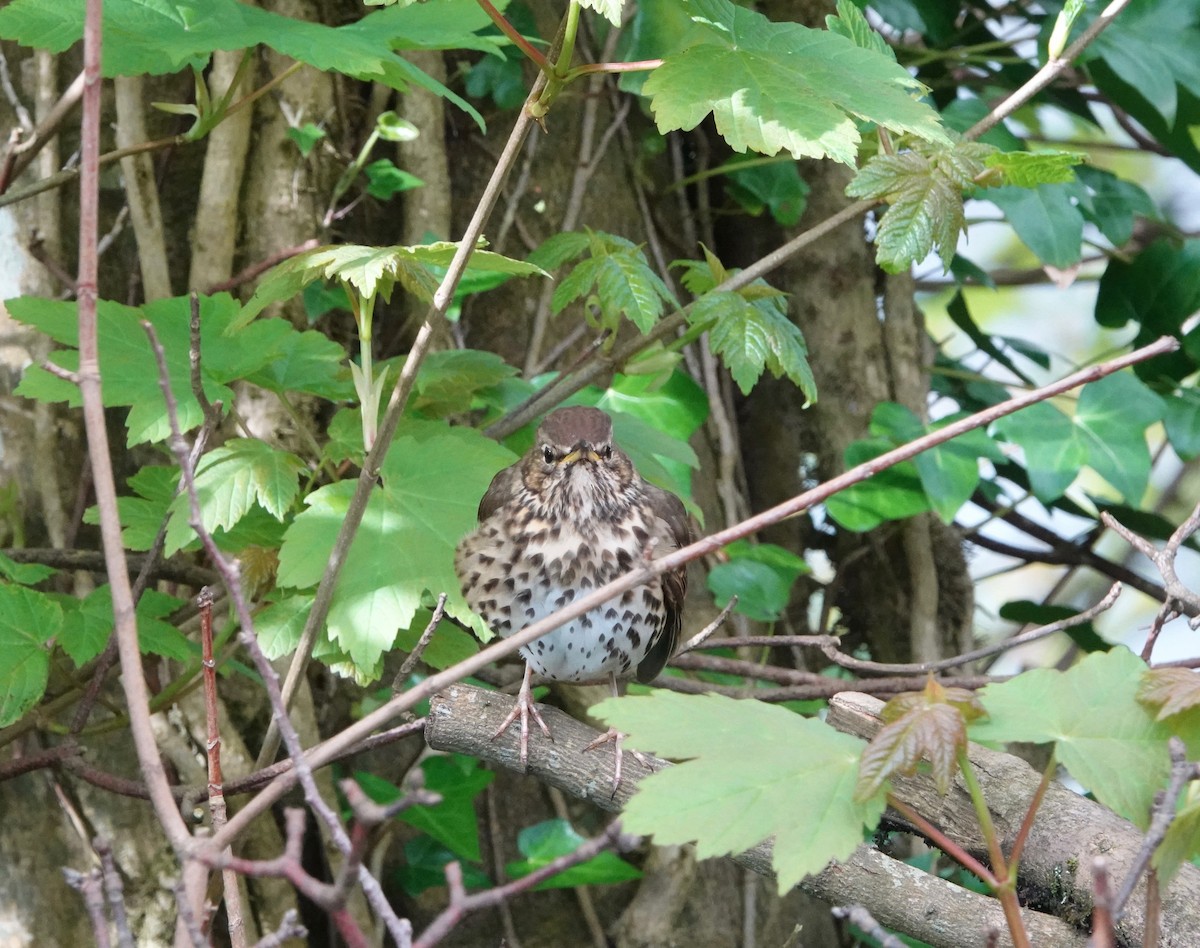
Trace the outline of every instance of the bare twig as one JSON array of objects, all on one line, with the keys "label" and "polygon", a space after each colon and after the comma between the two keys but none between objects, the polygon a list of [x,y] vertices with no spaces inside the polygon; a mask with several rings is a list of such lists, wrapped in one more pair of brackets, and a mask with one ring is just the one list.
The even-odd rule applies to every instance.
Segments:
[{"label": "bare twig", "polygon": [[1167,787],[1156,796],[1149,827],[1137,856],[1116,895],[1112,900],[1111,913],[1114,924],[1122,918],[1124,909],[1136,886],[1166,834],[1175,817],[1178,800],[1188,782],[1197,778],[1197,768],[1188,762],[1186,747],[1180,738],[1172,736],[1168,744],[1171,757],[1171,774]]},{"label": "bare twig", "polygon": [[897,937],[884,929],[863,906],[857,904],[846,906],[836,906],[831,909],[831,914],[837,919],[847,921],[872,938],[879,944],[880,948],[904,948],[905,943]]},{"label": "bare twig", "polygon": [[1116,944],[1112,906],[1112,893],[1107,860],[1102,857],[1096,857],[1092,862],[1093,889],[1092,936],[1089,942],[1089,948],[1115,948]]},{"label": "bare twig", "polygon": [[104,911],[104,897],[102,887],[100,870],[94,869],[84,873],[68,868],[63,870],[66,883],[83,895],[87,913],[98,948],[109,948],[110,943],[108,924]]},{"label": "bare twig", "polygon": [[134,948],[135,943],[125,905],[122,879],[115,863],[111,844],[106,837],[96,837],[93,841],[93,848],[100,858],[103,887],[120,948]]},{"label": "bare twig", "polygon": [[78,292],[79,381],[104,552],[108,569],[123,684],[138,761],[147,783],[157,819],[177,853],[188,846],[191,837],[173,801],[156,744],[149,717],[149,695],[142,669],[132,593],[127,571],[101,389],[97,334],[97,254],[101,85],[100,61],[101,39],[101,3],[97,0],[87,0],[84,31],[84,79],[80,208],[80,239]]},{"label": "bare twig", "polygon": [[[676,657],[690,651],[700,648],[720,627],[725,621],[738,603],[738,597],[734,594],[714,619],[699,632],[686,642],[680,650],[676,653]],[[718,647],[729,647],[729,640],[720,640]]]},{"label": "bare twig", "polygon": [[397,692],[403,689],[404,683],[424,652],[444,615],[447,593],[439,594],[436,606],[427,625],[413,649],[405,659],[395,677],[393,683],[393,691]]},{"label": "bare twig", "polygon": [[519,879],[475,894],[468,895],[463,885],[461,865],[457,862],[450,862],[444,870],[450,893],[450,904],[428,927],[414,944],[414,948],[432,948],[469,913],[493,906],[531,889],[544,880],[582,863],[610,848],[633,848],[623,845],[619,821],[614,820],[601,835],[580,845],[574,852],[557,858],[550,863]]}]

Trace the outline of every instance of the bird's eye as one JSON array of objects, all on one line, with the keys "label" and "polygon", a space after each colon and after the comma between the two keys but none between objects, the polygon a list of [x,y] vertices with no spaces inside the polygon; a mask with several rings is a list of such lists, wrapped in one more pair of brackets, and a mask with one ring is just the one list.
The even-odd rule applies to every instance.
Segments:
[{"label": "bird's eye", "polygon": [[549,464],[554,462],[555,458],[555,451],[549,446],[544,446],[542,450],[544,461]]},{"label": "bird's eye", "polygon": [[612,448],[610,444],[606,444],[601,446],[598,453],[604,460],[610,460],[612,456]]}]

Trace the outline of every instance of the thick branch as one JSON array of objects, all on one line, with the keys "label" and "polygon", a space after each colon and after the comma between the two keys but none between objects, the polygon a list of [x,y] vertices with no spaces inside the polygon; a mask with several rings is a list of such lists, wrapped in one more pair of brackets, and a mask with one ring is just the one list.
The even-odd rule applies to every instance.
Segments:
[{"label": "thick branch", "polygon": [[[863,845],[847,860],[803,881],[800,888],[831,904],[860,904],[884,926],[904,931],[938,948],[985,944],[991,930],[1005,930],[1004,916],[997,901],[946,882]],[[552,708],[541,707],[554,736],[553,743],[537,739],[530,742],[527,774],[608,811],[620,811],[644,775],[670,765],[649,756],[649,767],[628,754],[623,764],[624,779],[614,794],[612,786],[612,754],[583,753],[583,748],[600,733]],[[511,698],[459,683],[432,698],[426,734],[430,746],[438,750],[463,752],[511,769],[519,769],[518,736],[512,731],[493,741],[491,737],[511,706]],[[1035,945],[1084,946],[1084,935],[1056,918],[1035,912],[1023,913]],[[758,873],[770,876],[771,848],[763,843],[734,860]]]}]

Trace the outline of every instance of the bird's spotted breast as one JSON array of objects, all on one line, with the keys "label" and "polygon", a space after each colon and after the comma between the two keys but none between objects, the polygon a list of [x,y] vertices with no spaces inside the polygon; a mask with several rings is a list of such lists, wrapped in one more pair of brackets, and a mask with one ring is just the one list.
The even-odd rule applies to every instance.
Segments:
[{"label": "bird's spotted breast", "polygon": [[[459,545],[456,560],[465,599],[497,634],[509,636],[627,572],[646,547],[651,532],[648,512],[636,505],[622,522],[594,521],[575,524],[576,529],[562,530],[536,517],[495,515]],[[577,682],[630,676],[664,628],[666,613],[660,581],[656,578],[643,586],[621,593],[521,650],[535,672],[553,680]]]}]

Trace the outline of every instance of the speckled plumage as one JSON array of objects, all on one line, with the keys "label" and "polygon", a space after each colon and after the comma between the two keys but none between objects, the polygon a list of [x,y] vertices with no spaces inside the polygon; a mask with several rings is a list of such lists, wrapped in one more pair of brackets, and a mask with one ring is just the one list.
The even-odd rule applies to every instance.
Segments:
[{"label": "speckled plumage", "polygon": [[[507,637],[575,599],[625,573],[650,548],[657,557],[689,543],[690,535],[685,509],[677,497],[643,481],[626,455],[612,443],[612,419],[598,408],[570,407],[552,412],[539,427],[535,444],[519,462],[497,474],[479,506],[479,528],[459,542],[455,564],[465,598],[495,632]],[[679,568],[615,597],[521,650],[532,671],[552,680],[576,682],[636,677],[647,682],[658,674],[676,646],[686,585],[686,571]]]}]

